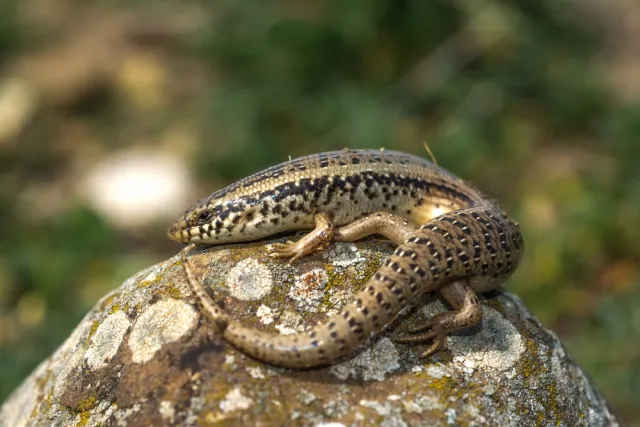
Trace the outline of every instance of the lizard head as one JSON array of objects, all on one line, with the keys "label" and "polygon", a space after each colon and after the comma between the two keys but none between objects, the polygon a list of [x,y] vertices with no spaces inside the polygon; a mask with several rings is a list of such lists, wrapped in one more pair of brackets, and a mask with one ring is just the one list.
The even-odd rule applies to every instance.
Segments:
[{"label": "lizard head", "polygon": [[261,228],[255,211],[255,204],[251,198],[244,197],[236,198],[231,200],[223,198],[212,198],[208,197],[195,203],[174,221],[168,230],[167,234],[170,239],[182,243],[213,244],[246,241],[262,237],[267,234],[265,230]]}]

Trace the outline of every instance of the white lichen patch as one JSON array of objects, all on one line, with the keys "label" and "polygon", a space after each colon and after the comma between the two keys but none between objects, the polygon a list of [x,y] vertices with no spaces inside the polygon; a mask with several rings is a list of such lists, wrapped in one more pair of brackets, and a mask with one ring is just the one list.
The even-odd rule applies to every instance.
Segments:
[{"label": "white lichen patch", "polygon": [[485,395],[487,396],[491,396],[495,393],[497,389],[495,384],[487,384],[483,389]]},{"label": "white lichen patch", "polygon": [[274,312],[270,307],[263,304],[258,308],[256,314],[259,320],[262,324],[266,325],[270,324],[274,322],[275,313]]},{"label": "white lichen patch", "polygon": [[361,406],[375,410],[378,414],[382,416],[386,416],[390,415],[392,411],[392,406],[388,401],[383,404],[379,403],[376,401],[366,400],[362,399],[359,403]]},{"label": "white lichen patch", "polygon": [[175,418],[175,409],[174,404],[173,402],[164,400],[160,402],[159,409],[160,414],[163,419],[171,423],[173,423]]},{"label": "white lichen patch", "polygon": [[446,376],[450,376],[446,369],[443,365],[439,364],[434,364],[436,365],[431,365],[426,368],[426,373],[433,378],[438,379],[440,379]]},{"label": "white lichen patch", "polygon": [[339,418],[345,415],[349,412],[350,406],[348,402],[342,399],[338,399],[336,400],[332,400],[323,405],[323,411],[324,415],[330,418]]},{"label": "white lichen patch", "polygon": [[128,418],[140,412],[141,407],[140,403],[134,403],[132,407],[126,408],[121,408],[113,413],[113,417],[115,418],[117,426],[128,426]]},{"label": "white lichen patch", "polygon": [[248,367],[247,370],[250,376],[255,379],[265,379],[266,377],[264,371],[259,367]]},{"label": "white lichen patch", "polygon": [[336,243],[327,250],[323,252],[323,257],[329,260],[333,266],[345,267],[365,261],[365,258],[360,253],[356,245],[352,243]]},{"label": "white lichen patch", "polygon": [[85,354],[85,359],[89,368],[93,370],[105,367],[118,350],[126,332],[130,325],[130,321],[124,312],[120,311],[114,313],[109,315],[101,322],[90,340],[90,344]]},{"label": "white lichen patch", "polygon": [[405,401],[401,401],[405,411],[409,413],[416,413],[420,414],[426,411],[440,411],[444,409],[444,405],[440,402],[438,398],[434,396],[422,395],[417,395],[415,399]]},{"label": "white lichen patch", "polygon": [[388,373],[392,372],[400,368],[398,351],[390,339],[386,338],[382,338],[372,347],[366,348],[358,355],[352,359],[342,363],[335,365],[330,368],[330,372],[341,380],[345,380],[350,377],[359,378],[365,381],[383,381]]},{"label": "white lichen patch", "polygon": [[322,302],[325,296],[324,290],[329,280],[327,273],[321,269],[314,269],[297,276],[294,283],[290,288],[289,295],[293,300],[297,309],[306,312],[316,312],[318,307]]},{"label": "white lichen patch", "polygon": [[[503,371],[513,368],[520,359],[526,348],[521,335],[513,325],[494,308],[483,304],[483,318],[480,326],[461,334],[453,334],[448,337],[448,347],[454,358],[454,363],[465,372],[471,373],[479,366]],[[438,313],[447,310],[439,300],[422,308],[427,319]]]},{"label": "white lichen patch", "polygon": [[269,268],[254,259],[244,259],[232,268],[226,276],[225,282],[229,292],[234,298],[244,301],[260,300],[270,293],[274,285],[273,276]]},{"label": "white lichen patch", "polygon": [[298,399],[302,404],[307,405],[308,405],[317,400],[317,397],[312,393],[304,389],[302,389],[298,394]]},{"label": "white lichen patch", "polygon": [[220,403],[219,406],[221,410],[225,413],[237,410],[248,409],[253,403],[253,399],[243,396],[239,388],[235,388],[230,391]]},{"label": "white lichen patch", "polygon": [[453,363],[463,370],[463,372],[468,375],[472,375],[475,370],[478,366],[477,362],[472,359],[460,356],[455,356],[453,359]]},{"label": "white lichen patch", "polygon": [[178,340],[196,327],[197,314],[191,305],[176,299],[165,299],[149,306],[140,316],[134,326],[128,343],[132,354],[132,360],[136,363],[145,363],[152,359],[155,354],[164,345]]},{"label": "white lichen patch", "polygon": [[446,420],[448,425],[457,425],[457,417],[458,419],[457,411],[453,408],[449,408],[445,410],[445,414]]},{"label": "white lichen patch", "polygon": [[275,325],[275,327],[280,333],[284,335],[289,335],[304,331],[305,328],[302,316],[298,313],[287,310],[283,312],[282,316],[280,317],[281,323]]}]

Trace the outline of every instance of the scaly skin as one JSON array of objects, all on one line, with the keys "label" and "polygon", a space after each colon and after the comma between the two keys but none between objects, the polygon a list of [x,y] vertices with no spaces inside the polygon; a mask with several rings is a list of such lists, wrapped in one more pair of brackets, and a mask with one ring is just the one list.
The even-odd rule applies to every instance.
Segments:
[{"label": "scaly skin", "polygon": [[519,264],[524,248],[519,226],[477,191],[450,173],[423,159],[399,152],[366,150],[347,150],[312,155],[278,165],[244,179],[195,203],[169,229],[169,238],[185,243],[218,243],[254,240],[287,230],[316,228],[299,241],[270,246],[270,255],[294,260],[325,247],[333,241],[353,241],[371,234],[383,234],[399,246],[343,311],[307,332],[293,335],[273,335],[249,329],[234,321],[216,304],[196,277],[187,259],[187,254],[194,246],[188,245],[182,252],[183,263],[190,285],[207,314],[230,343],[252,357],[274,365],[296,368],[306,368],[330,364],[344,356],[386,325],[405,307],[426,292],[439,292],[455,309],[437,316],[398,342],[433,342],[422,355],[427,356],[446,347],[446,334],[471,326],[481,320],[482,313],[476,293],[493,289],[510,276]]}]

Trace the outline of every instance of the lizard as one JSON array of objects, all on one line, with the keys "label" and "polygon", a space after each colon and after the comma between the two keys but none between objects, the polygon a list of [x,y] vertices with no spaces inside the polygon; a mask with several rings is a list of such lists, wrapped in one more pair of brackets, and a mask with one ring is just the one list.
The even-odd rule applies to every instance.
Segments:
[{"label": "lizard", "polygon": [[[496,288],[515,271],[523,255],[524,245],[519,225],[477,189],[452,173],[420,157],[389,150],[345,149],[300,157],[266,169],[234,183],[196,202],[174,221],[167,233],[169,238],[188,245],[181,251],[182,263],[190,286],[203,310],[226,340],[249,356],[272,365],[293,368],[310,368],[329,365],[339,360],[379,332],[405,308],[426,292],[438,292],[453,309],[439,314],[395,341],[403,343],[431,343],[420,357],[426,357],[445,349],[447,335],[477,324],[482,318],[482,309],[477,294]],[[257,240],[283,231],[312,229],[297,241],[273,244],[268,247],[270,257],[295,260],[325,248],[333,242],[351,242],[373,234],[384,236],[396,245],[395,250],[354,297],[341,311],[307,331],[291,335],[271,334],[248,328],[231,318],[211,297],[195,275],[187,256],[196,244],[219,244]]]}]

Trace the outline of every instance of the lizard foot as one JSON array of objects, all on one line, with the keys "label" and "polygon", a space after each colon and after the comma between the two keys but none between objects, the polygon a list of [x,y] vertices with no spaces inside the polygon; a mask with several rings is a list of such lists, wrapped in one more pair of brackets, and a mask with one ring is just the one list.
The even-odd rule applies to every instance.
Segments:
[{"label": "lizard foot", "polygon": [[427,357],[438,351],[446,349],[447,345],[446,337],[450,333],[470,327],[479,323],[482,318],[482,310],[478,298],[474,292],[465,281],[455,281],[444,286],[439,290],[441,295],[450,303],[454,310],[449,311],[437,314],[422,325],[408,331],[410,335],[398,338],[396,341],[402,343],[418,343],[433,340],[432,344],[422,353],[421,357]]},{"label": "lizard foot", "polygon": [[289,258],[290,262],[291,263],[305,256],[312,254],[312,253],[322,251],[328,247],[330,243],[313,246],[307,245],[304,238],[296,242],[290,240],[285,243],[274,243],[268,246],[267,250],[269,256],[276,259]]},{"label": "lizard foot", "polygon": [[297,241],[288,241],[285,243],[275,243],[268,246],[267,250],[270,257],[275,258],[289,258],[291,263],[303,257],[316,252],[325,250],[333,241],[334,231],[334,227],[329,216],[325,213],[321,213],[316,215],[315,219],[316,227],[310,232]]},{"label": "lizard foot", "polygon": [[400,343],[420,343],[432,340],[432,344],[420,355],[420,358],[426,358],[439,351],[446,350],[447,346],[447,331],[443,326],[443,317],[447,317],[448,313],[442,313],[435,316],[424,324],[416,328],[409,330],[409,334],[416,334],[423,331],[428,331],[417,335],[404,336],[393,340]]}]

